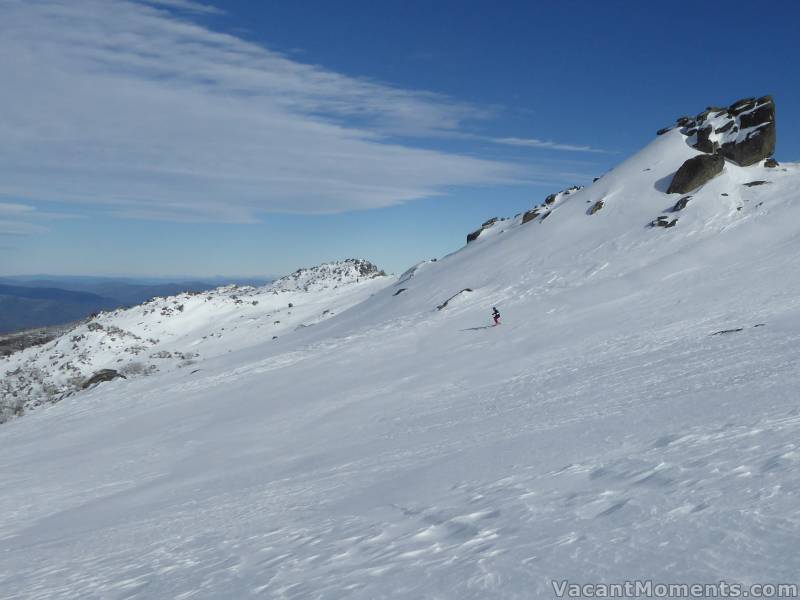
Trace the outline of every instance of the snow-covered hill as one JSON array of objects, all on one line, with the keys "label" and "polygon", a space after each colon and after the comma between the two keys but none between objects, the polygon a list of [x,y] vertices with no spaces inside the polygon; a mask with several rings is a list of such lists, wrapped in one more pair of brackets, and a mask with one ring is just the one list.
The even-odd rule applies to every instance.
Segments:
[{"label": "snow-covered hill", "polygon": [[[370,280],[359,304],[274,342],[232,308],[221,339],[190,369],[164,369],[153,376],[111,381],[1,426],[0,586],[10,598],[553,598],[553,581],[621,583],[638,579],[661,583],[793,583],[800,566],[796,548],[800,527],[800,374],[796,357],[800,334],[800,165],[724,164],[723,171],[685,196],[665,193],[677,169],[699,153],[687,132],[674,128],[586,188],[563,193],[532,212],[490,223],[466,246],[441,260],[420,263],[395,280]],[[489,328],[492,305],[503,313],[503,326]],[[210,299],[192,309],[218,315]],[[322,302],[307,314],[321,316]]]},{"label": "snow-covered hill", "polygon": [[95,373],[110,369],[126,378],[157,373],[176,368],[189,368],[190,373],[201,372],[203,360],[272,340],[274,342],[297,329],[314,325],[361,301],[392,280],[370,263],[360,259],[350,259],[299,270],[266,286],[256,287],[230,285],[206,292],[191,292],[164,298],[157,298],[136,307],[105,312],[73,328],[54,341],[0,359],[0,407],[14,407],[6,413],[25,411],[58,401],[83,389]]}]

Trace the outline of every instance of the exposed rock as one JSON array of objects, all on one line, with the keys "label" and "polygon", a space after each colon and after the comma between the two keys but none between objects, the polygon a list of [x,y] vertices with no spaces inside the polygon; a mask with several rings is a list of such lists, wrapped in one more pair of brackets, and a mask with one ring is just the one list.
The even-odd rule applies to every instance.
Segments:
[{"label": "exposed rock", "polygon": [[[724,157],[742,166],[752,165],[774,154],[776,136],[775,119],[775,104],[771,96],[763,96],[759,98],[745,98],[735,102],[727,108],[711,106],[694,118],[686,116],[678,118],[676,122],[682,134],[688,137],[696,136],[692,146],[707,154],[719,153]],[[658,131],[659,135],[668,132],[669,127]]]},{"label": "exposed rock", "polygon": [[670,221],[668,216],[660,216],[649,224],[650,227],[657,227],[670,228],[675,226],[678,220],[679,219],[675,218]]},{"label": "exposed rock", "polygon": [[720,146],[719,152],[725,157],[735,162],[741,166],[748,166],[757,163],[773,154],[776,142],[776,132],[774,123],[770,123],[763,127],[749,133],[743,140],[739,141],[726,143]]},{"label": "exposed rock", "polygon": [[720,133],[724,133],[730,130],[735,127],[735,123],[732,119],[726,123],[726,124],[719,128],[715,129],[714,128],[714,133],[718,134]]},{"label": "exposed rock", "polygon": [[603,200],[599,200],[593,204],[589,209],[587,214],[592,215],[594,214],[603,208],[604,204]]},{"label": "exposed rock", "polygon": [[764,166],[768,168],[777,168],[779,165],[778,161],[773,158],[769,158],[764,161]]},{"label": "exposed rock", "polygon": [[718,154],[712,155],[708,155],[702,154],[685,161],[675,174],[667,191],[668,194],[675,193],[685,194],[698,188],[712,179],[722,171],[724,166],[724,158]]},{"label": "exposed rock", "polygon": [[461,294],[465,292],[470,292],[474,291],[470,288],[465,288],[450,297],[441,304],[437,306],[437,310],[441,310],[445,308],[451,300],[452,300]]},{"label": "exposed rock", "polygon": [[[733,117],[741,113],[754,107],[756,102],[756,98],[752,97],[738,100],[732,104],[728,107],[728,111]],[[770,96],[766,96],[763,98],[772,100]]]},{"label": "exposed rock", "polygon": [[692,197],[691,195],[680,198],[672,208],[672,212],[677,212],[683,210],[687,205],[689,201]]},{"label": "exposed rock", "polygon": [[86,389],[96,384],[103,382],[111,381],[117,378],[127,379],[124,375],[113,369],[103,369],[96,372],[81,385],[81,389]]},{"label": "exposed rock", "polygon": [[755,180],[757,181],[753,181],[742,184],[747,187],[753,187],[768,184],[772,183],[771,182],[762,180]]},{"label": "exposed rock", "polygon": [[722,335],[739,332],[743,331],[743,328],[733,328],[735,329],[731,329],[721,330],[713,333],[710,335]]},{"label": "exposed rock", "polygon": [[477,239],[484,230],[484,228],[479,229],[472,232],[467,235],[466,242],[468,243],[472,242]]},{"label": "exposed rock", "polygon": [[393,296],[397,296],[403,292],[407,290],[407,288],[399,288],[393,295]]},{"label": "exposed rock", "polygon": [[534,219],[542,212],[538,209],[532,209],[527,211],[523,214],[522,221],[523,224],[528,222]]},{"label": "exposed rock", "polygon": [[469,243],[477,239],[481,234],[484,230],[492,226],[500,220],[498,217],[493,217],[482,224],[480,228],[468,234],[466,239],[467,243]]},{"label": "exposed rock", "polygon": [[671,127],[667,127],[665,128],[660,129],[655,133],[659,136],[664,134],[667,133],[673,129],[675,128]]},{"label": "exposed rock", "polygon": [[764,96],[760,98],[747,98],[737,101],[727,109],[719,109],[712,107],[697,116],[697,123],[703,125],[696,132],[687,124],[682,132],[687,136],[697,133],[697,138],[694,147],[705,153],[718,153],[742,166],[752,165],[774,154],[776,137],[775,118],[775,105],[771,96]]},{"label": "exposed rock", "polygon": [[697,131],[697,140],[693,147],[705,153],[713,153],[718,148],[718,144],[710,139],[713,131],[713,127],[709,125]]}]

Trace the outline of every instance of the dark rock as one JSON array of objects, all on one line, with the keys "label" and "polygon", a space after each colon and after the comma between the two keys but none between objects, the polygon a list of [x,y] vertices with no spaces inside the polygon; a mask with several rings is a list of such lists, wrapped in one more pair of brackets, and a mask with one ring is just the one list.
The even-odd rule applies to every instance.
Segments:
[{"label": "dark rock", "polygon": [[727,193],[721,193],[721,196],[725,196],[726,197],[730,195]]},{"label": "dark rock", "polygon": [[706,153],[710,154],[714,153],[717,148],[717,143],[710,140],[710,136],[712,132],[712,128],[710,124],[705,127],[698,130],[696,143],[694,144],[694,148]]},{"label": "dark rock", "polygon": [[775,116],[774,104],[770,102],[758,105],[758,107],[751,111],[741,115],[739,118],[739,125],[740,129],[744,129],[766,123],[774,122]]},{"label": "dark rock", "polygon": [[774,122],[768,124],[761,128],[751,132],[744,140],[738,140],[734,142],[729,142],[722,145],[719,150],[720,154],[742,166],[747,166],[755,164],[768,157],[774,153],[776,141],[776,130]]},{"label": "dark rock", "polygon": [[466,239],[467,243],[473,242],[473,241],[477,239],[484,230],[484,228],[480,228],[480,229],[474,231],[468,234]]},{"label": "dark rock", "polygon": [[111,381],[117,378],[127,379],[126,377],[117,371],[112,369],[102,369],[95,373],[81,385],[81,389],[86,389],[96,384],[103,382]]},{"label": "dark rock", "polygon": [[757,99],[753,97],[741,99],[735,102],[728,107],[728,111],[733,117],[755,106]]},{"label": "dark rock", "polygon": [[657,227],[670,228],[675,226],[678,220],[677,218],[670,220],[668,216],[660,216],[649,224],[650,227]]},{"label": "dark rock", "polygon": [[771,182],[762,180],[755,180],[757,181],[753,181],[746,183],[742,184],[747,187],[753,187],[768,184],[772,183]]},{"label": "dark rock", "polygon": [[589,209],[587,213],[587,214],[592,215],[594,214],[603,208],[604,204],[603,200],[599,200],[593,204]]},{"label": "dark rock", "polygon": [[682,116],[676,120],[677,126],[682,127],[689,127],[694,126],[696,120],[691,117],[687,116]]},{"label": "dark rock", "polygon": [[685,194],[694,190],[705,184],[716,176],[723,170],[725,159],[719,155],[699,155],[684,162],[675,174],[667,191],[668,194],[675,193]]},{"label": "dark rock", "polygon": [[674,127],[668,127],[660,129],[656,132],[658,136],[662,135],[674,129]]},{"label": "dark rock", "polygon": [[722,335],[739,332],[743,331],[743,328],[733,328],[735,329],[730,329],[722,330],[715,332],[711,335]]},{"label": "dark rock", "polygon": [[677,201],[675,205],[671,208],[673,212],[677,212],[683,210],[687,205],[689,201],[692,197],[691,195],[684,197]]},{"label": "dark rock", "polygon": [[551,212],[547,212],[542,215],[540,221],[539,219],[540,224],[542,222],[552,214]]},{"label": "dark rock", "polygon": [[474,291],[470,288],[465,288],[450,297],[441,304],[437,306],[437,310],[441,310],[445,308],[451,300],[452,300],[461,294],[465,292],[470,292]]},{"label": "dark rock", "polygon": [[540,213],[540,209],[532,209],[527,211],[523,214],[522,221],[523,224],[528,222],[536,218]]},{"label": "dark rock", "polygon": [[407,290],[407,288],[399,288],[393,295],[393,296],[397,296],[403,292]]},{"label": "dark rock", "polygon": [[467,243],[469,243],[477,239],[485,229],[489,228],[500,220],[498,217],[493,217],[482,224],[480,228],[468,234],[466,239]]},{"label": "dark rock", "polygon": [[722,133],[726,132],[730,130],[735,126],[735,120],[731,120],[721,127],[714,130],[714,133]]},{"label": "dark rock", "polygon": [[[774,153],[776,133],[775,126],[775,106],[771,96],[763,96],[757,100],[753,98],[747,98],[737,101],[727,109],[712,106],[697,116],[695,129],[690,127],[684,117],[678,120],[688,124],[681,132],[688,136],[696,134],[697,138],[693,146],[700,151],[710,154],[718,152],[728,159],[742,166],[754,164]],[[710,117],[716,120],[716,128],[712,130],[712,124],[708,121]],[[712,140],[712,131],[714,136],[719,136],[716,140]]]},{"label": "dark rock", "polygon": [[769,158],[765,160],[764,166],[768,168],[777,168],[779,165],[778,161],[773,158]]},{"label": "dark rock", "polygon": [[550,205],[554,203],[556,198],[557,194],[549,194],[551,195],[547,196],[544,202],[545,205]]},{"label": "dark rock", "polygon": [[595,177],[594,179],[593,177],[593,182],[595,182],[599,180],[601,178],[599,177]]}]

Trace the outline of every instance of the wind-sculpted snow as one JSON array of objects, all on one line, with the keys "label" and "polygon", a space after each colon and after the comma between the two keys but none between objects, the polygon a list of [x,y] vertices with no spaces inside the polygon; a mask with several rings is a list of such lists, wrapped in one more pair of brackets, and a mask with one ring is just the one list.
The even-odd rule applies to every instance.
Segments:
[{"label": "wind-sculpted snow", "polygon": [[[678,130],[667,133],[591,185],[555,201],[545,221],[516,218],[496,222],[470,245],[394,279],[359,281],[362,303],[274,342],[263,334],[269,323],[244,320],[234,332],[223,318],[223,337],[191,367],[103,384],[1,427],[0,587],[9,598],[54,600],[71,598],[553,598],[552,580],[588,583],[649,579],[658,582],[795,582],[800,564],[795,542],[800,534],[800,411],[798,407],[800,322],[799,167],[726,166],[720,175],[694,193],[678,214],[665,188],[680,165],[695,153]],[[680,220],[670,228],[648,226],[663,213]],[[503,325],[489,328],[492,305],[502,311]],[[587,210],[601,200],[604,208],[589,216]],[[436,307],[465,288],[444,310]],[[127,329],[146,340],[148,331]]]}]

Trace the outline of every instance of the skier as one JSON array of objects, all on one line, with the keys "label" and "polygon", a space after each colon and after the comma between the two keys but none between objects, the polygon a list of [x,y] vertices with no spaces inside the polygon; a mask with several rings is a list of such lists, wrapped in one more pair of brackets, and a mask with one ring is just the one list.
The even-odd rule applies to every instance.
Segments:
[{"label": "skier", "polygon": [[494,320],[494,325],[496,326],[500,324],[500,314],[497,308],[493,306],[492,316]]}]

